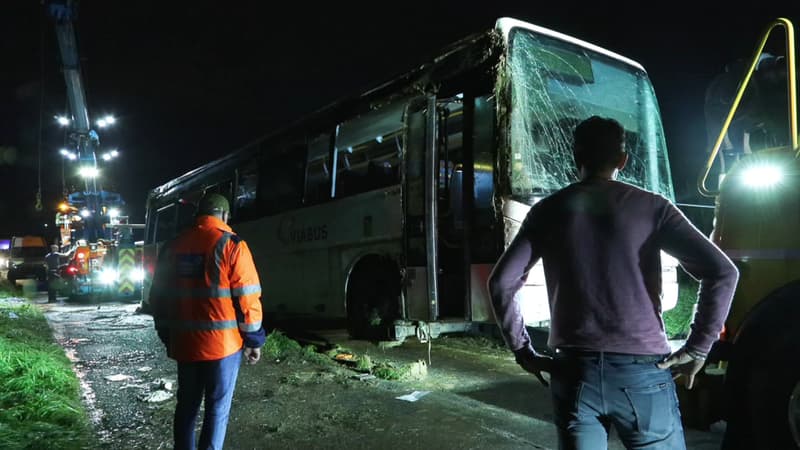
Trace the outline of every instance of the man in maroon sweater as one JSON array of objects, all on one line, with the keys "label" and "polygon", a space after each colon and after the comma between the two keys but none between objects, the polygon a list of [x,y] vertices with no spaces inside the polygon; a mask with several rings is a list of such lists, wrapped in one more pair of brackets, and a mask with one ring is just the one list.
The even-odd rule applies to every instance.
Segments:
[{"label": "man in maroon sweater", "polygon": [[[669,199],[615,180],[617,173],[625,166],[624,129],[617,121],[594,116],[577,125],[574,135],[574,156],[581,180],[534,204],[517,235],[497,263],[489,279],[488,286],[498,324],[519,365],[542,380],[541,371],[551,372],[554,411],[561,449],[604,449],[611,424],[627,447],[641,449],[679,449],[686,448],[671,369],[686,378],[690,388],[726,318],[738,277],[737,269],[725,255],[684,217]],[[671,354],[661,315],[661,249],[677,258],[684,270],[700,282],[697,311],[685,346]],[[551,314],[548,346],[555,351],[554,359],[534,352],[515,295],[524,283],[529,270],[541,257],[543,261]]]}]

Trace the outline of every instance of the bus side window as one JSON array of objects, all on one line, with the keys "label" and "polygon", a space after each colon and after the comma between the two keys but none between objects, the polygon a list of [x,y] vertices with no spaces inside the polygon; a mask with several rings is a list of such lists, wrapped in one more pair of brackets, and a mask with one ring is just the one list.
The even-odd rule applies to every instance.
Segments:
[{"label": "bus side window", "polygon": [[176,234],[193,225],[195,220],[196,208],[194,204],[182,201],[177,204],[177,225]]},{"label": "bus side window", "polygon": [[330,199],[330,174],[328,158],[329,157],[325,156],[309,162],[307,168],[305,197],[304,204],[309,205],[325,202]]},{"label": "bus side window", "polygon": [[174,203],[158,210],[156,218],[156,227],[154,242],[162,242],[173,238],[176,234],[176,209]]},{"label": "bus side window", "polygon": [[257,196],[263,215],[269,215],[301,207],[303,206],[303,198],[305,171],[305,156],[303,152],[296,151],[277,156],[262,163]]},{"label": "bus side window", "polygon": [[234,201],[233,214],[236,221],[252,219],[258,217],[257,191],[258,187],[258,174],[257,165],[253,163],[242,169],[239,174],[236,195]]}]

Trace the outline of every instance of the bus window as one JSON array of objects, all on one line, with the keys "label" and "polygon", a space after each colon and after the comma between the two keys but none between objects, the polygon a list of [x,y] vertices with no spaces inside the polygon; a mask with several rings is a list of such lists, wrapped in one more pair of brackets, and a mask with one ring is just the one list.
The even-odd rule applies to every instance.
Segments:
[{"label": "bus window", "polygon": [[399,184],[399,172],[403,123],[402,119],[405,103],[398,102],[349,121],[341,125],[336,144],[338,150],[335,197],[344,197],[393,185]]},{"label": "bus window", "polygon": [[237,221],[241,220],[245,220],[257,217],[257,205],[258,169],[257,164],[253,161],[242,168],[238,175],[237,190],[233,207],[233,215]]},{"label": "bus window", "polygon": [[154,240],[156,242],[162,242],[173,238],[176,234],[176,207],[172,204],[161,208],[157,211],[156,222],[156,230]]},{"label": "bus window", "polygon": [[264,160],[261,166],[257,196],[264,215],[274,214],[303,206],[303,199],[306,153],[300,149],[296,149]]},{"label": "bus window", "polygon": [[330,199],[330,174],[328,156],[323,156],[308,163],[306,179],[305,201],[303,202],[307,205],[321,203]]},{"label": "bus window", "polygon": [[196,212],[196,205],[192,203],[184,201],[180,201],[177,205],[177,227],[176,234],[189,227],[193,225],[195,220]]}]

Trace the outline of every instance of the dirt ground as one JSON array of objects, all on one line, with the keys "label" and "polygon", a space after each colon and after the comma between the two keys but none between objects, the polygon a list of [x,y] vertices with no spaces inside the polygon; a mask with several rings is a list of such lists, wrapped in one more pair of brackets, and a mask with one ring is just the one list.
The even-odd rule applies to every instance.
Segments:
[{"label": "dirt ground", "polygon": [[[480,339],[464,337],[435,339],[430,346],[430,366],[424,364],[428,375],[404,381],[359,378],[359,373],[342,364],[321,364],[302,358],[263,361],[256,366],[241,366],[228,428],[226,449],[395,449],[413,447],[448,449],[557,449],[547,389],[516,366],[509,353]],[[176,364],[168,359],[154,331],[151,316],[136,313],[137,304],[49,305],[41,298],[40,303],[56,337],[74,363],[83,388],[83,396],[98,435],[98,449],[171,449],[171,422],[175,404]],[[400,364],[428,359],[428,345],[409,340],[401,346],[383,348],[364,341],[348,341],[344,333],[333,332],[321,338],[377,360]],[[717,449],[722,436],[718,433],[687,430],[688,449]],[[422,395],[415,403],[396,398],[421,391]],[[613,436],[609,448],[623,448]]]}]

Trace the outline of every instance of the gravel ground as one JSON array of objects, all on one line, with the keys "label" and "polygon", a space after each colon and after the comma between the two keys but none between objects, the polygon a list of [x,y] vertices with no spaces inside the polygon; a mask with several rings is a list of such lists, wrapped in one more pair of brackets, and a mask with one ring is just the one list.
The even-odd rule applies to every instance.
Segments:
[{"label": "gravel ground", "polygon": [[[438,339],[431,347],[431,367],[427,367],[427,376],[408,381],[362,380],[352,369],[340,364],[320,364],[298,357],[281,360],[264,360],[256,366],[242,366],[233,403],[225,448],[238,449],[397,449],[417,446],[444,449],[557,449],[547,390],[516,366],[507,351],[470,338]],[[48,304],[39,300],[57,339],[71,359],[82,384],[84,399],[98,435],[97,449],[171,449],[171,429],[177,365],[166,356],[148,315],[136,314],[136,304],[100,304],[94,305]],[[375,361],[405,363],[428,359],[428,346],[413,341],[394,348],[380,348],[367,342],[345,340],[347,336],[334,334],[321,338],[369,356]],[[718,449],[720,434],[689,431],[686,438],[690,449]],[[415,391],[428,392],[415,402],[396,399]],[[613,436],[608,448],[623,448]]]}]

